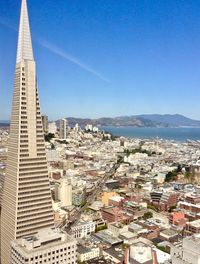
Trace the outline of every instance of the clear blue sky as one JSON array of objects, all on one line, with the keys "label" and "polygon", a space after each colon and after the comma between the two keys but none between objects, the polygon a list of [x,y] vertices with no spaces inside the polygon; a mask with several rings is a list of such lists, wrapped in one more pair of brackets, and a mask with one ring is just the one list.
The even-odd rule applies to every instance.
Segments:
[{"label": "clear blue sky", "polygon": [[[179,113],[193,118],[200,119],[200,0],[42,0],[27,0],[28,4],[35,58],[37,63],[37,73],[42,111],[52,119],[69,116],[82,117],[94,117],[128,115],[151,113]],[[21,0],[0,0],[0,120],[8,119],[10,115],[13,85],[17,39],[17,32]]]}]

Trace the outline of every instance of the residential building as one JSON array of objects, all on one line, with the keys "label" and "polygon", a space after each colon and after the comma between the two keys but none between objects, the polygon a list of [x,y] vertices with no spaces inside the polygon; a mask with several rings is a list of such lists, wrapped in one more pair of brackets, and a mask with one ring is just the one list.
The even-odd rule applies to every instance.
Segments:
[{"label": "residential building", "polygon": [[161,230],[160,233],[160,238],[166,241],[168,241],[173,242],[178,241],[178,232],[174,230],[170,229],[163,229],[165,230]]},{"label": "residential building", "polygon": [[122,211],[118,208],[116,207],[111,207],[113,206],[109,207],[102,208],[101,212],[102,216],[102,218],[108,222],[108,223],[122,221],[123,219],[123,215]]},{"label": "residential building", "polygon": [[187,218],[191,221],[195,220],[200,219],[200,204],[194,204],[186,202],[179,202],[179,204],[178,204],[180,209],[185,213],[186,218]]},{"label": "residential building", "polygon": [[188,231],[192,234],[200,234],[200,219],[196,220],[195,220],[191,222],[188,222],[186,225],[186,231]]},{"label": "residential building", "polygon": [[180,226],[184,226],[186,224],[186,220],[184,212],[178,211],[176,212],[172,212],[169,217],[169,223],[172,225]]},{"label": "residential building", "polygon": [[191,193],[193,194],[188,194],[185,199],[186,202],[193,204],[199,204],[200,202],[200,195],[199,194],[195,194]]},{"label": "residential building", "polygon": [[161,211],[166,211],[171,207],[176,206],[178,199],[178,194],[175,192],[164,192],[161,197],[159,207]]},{"label": "residential building", "polygon": [[67,131],[68,123],[66,119],[61,119],[59,122],[59,135],[60,139],[66,139],[67,137]]},{"label": "residential building", "polygon": [[58,187],[58,199],[60,200],[61,204],[62,207],[67,206],[71,206],[72,204],[72,186],[70,182],[69,182],[67,178],[62,178],[60,181],[60,183]]},{"label": "residential building", "polygon": [[51,122],[50,124],[49,122],[48,128],[48,132],[52,134],[56,134],[57,132],[57,126],[55,122]]},{"label": "residential building", "polygon": [[43,129],[46,134],[48,131],[48,116],[44,115],[43,114],[42,119]]}]

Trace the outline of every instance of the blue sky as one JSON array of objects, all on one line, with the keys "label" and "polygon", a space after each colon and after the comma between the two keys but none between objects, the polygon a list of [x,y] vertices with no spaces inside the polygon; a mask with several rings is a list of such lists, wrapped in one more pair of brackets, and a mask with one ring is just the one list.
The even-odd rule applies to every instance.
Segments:
[{"label": "blue sky", "polygon": [[[179,113],[193,118],[200,119],[200,0],[76,0],[33,0],[27,0],[28,4],[35,58],[37,63],[37,74],[42,111],[52,119],[69,116],[80,117],[95,117],[127,115],[150,113]],[[20,0],[0,0],[0,121],[10,118],[15,63],[20,6]]]}]

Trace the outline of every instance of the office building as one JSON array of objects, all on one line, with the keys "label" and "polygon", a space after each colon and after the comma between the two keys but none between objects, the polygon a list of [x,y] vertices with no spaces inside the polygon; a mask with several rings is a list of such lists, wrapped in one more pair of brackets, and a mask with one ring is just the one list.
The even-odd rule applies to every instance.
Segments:
[{"label": "office building", "polygon": [[59,233],[53,229],[43,229],[34,235],[25,237],[17,240],[12,241],[11,246],[12,244],[12,264],[35,264],[44,263],[59,264],[63,263],[72,264],[77,264],[76,254],[77,250],[76,246],[76,242],[73,238],[66,234]]},{"label": "office building", "polygon": [[2,203],[1,226],[1,264],[11,264],[11,241],[34,234],[43,228],[50,228],[54,227],[54,222],[50,189],[48,174],[43,131],[38,92],[36,80],[36,67],[33,54],[30,29],[26,0],[22,0],[21,12],[16,65],[12,111],[8,149],[7,166]]}]

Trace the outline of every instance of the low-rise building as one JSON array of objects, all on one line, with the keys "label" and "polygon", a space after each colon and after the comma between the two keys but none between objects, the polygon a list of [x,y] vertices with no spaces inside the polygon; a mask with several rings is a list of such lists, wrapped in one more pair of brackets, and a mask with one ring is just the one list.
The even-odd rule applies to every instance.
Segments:
[{"label": "low-rise building", "polygon": [[76,240],[68,235],[57,231],[53,229],[43,229],[34,235],[25,237],[11,242],[11,254],[12,264],[33,264],[46,263],[59,264],[57,263],[76,264],[77,260],[76,253],[77,255],[77,249]]},{"label": "low-rise building", "polygon": [[178,240],[178,232],[175,231],[170,229],[166,229],[161,231],[160,232],[160,238],[162,238],[162,239],[167,241],[174,242]]},{"label": "low-rise building", "polygon": [[108,222],[108,223],[122,221],[123,219],[123,215],[122,211],[118,208],[116,207],[104,207],[106,208],[102,208],[101,212],[102,214],[102,218]]},{"label": "low-rise building", "polygon": [[124,224],[117,222],[113,222],[115,223],[108,223],[108,229],[114,236],[118,237],[120,234],[125,232],[128,231],[128,225],[124,225]]},{"label": "low-rise building", "polygon": [[89,222],[83,221],[82,220],[78,222],[78,223],[71,227],[71,232],[74,238],[84,238],[90,235],[95,232],[95,223],[92,221],[87,221]]},{"label": "low-rise building", "polygon": [[81,246],[78,246],[78,251],[77,249],[78,254],[77,257],[78,255],[78,260],[82,262],[87,261],[92,259],[97,258],[100,256],[100,251],[99,247],[94,247],[90,248]]},{"label": "low-rise building", "polygon": [[200,232],[200,219],[190,222],[189,221],[186,225],[186,230],[190,232],[192,234],[199,234]]},{"label": "low-rise building", "polygon": [[118,247],[111,247],[107,249],[106,248],[103,252],[103,256],[104,255],[106,259],[111,260],[112,263],[121,264],[125,262],[123,262],[124,260],[124,250],[122,248]]}]

